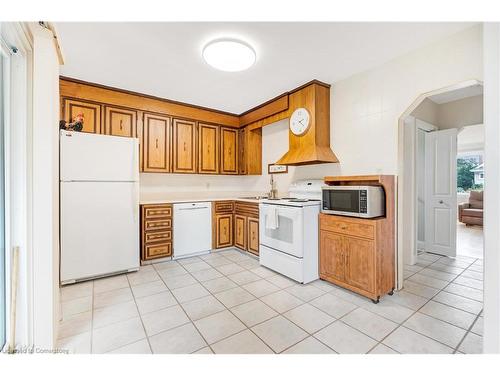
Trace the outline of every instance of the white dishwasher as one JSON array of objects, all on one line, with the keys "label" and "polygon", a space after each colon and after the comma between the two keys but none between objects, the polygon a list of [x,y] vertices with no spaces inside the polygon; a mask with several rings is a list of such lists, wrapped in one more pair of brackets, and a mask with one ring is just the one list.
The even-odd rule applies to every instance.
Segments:
[{"label": "white dishwasher", "polygon": [[179,203],[173,205],[173,259],[182,258],[209,252],[212,248],[212,217],[211,202],[194,202],[190,203]]}]

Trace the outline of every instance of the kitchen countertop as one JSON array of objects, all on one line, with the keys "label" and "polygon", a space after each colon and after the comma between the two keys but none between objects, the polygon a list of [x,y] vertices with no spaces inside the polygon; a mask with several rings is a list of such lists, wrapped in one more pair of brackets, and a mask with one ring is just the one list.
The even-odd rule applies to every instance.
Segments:
[{"label": "kitchen countertop", "polygon": [[259,203],[260,199],[255,199],[243,198],[245,197],[262,196],[266,193],[256,192],[230,192],[208,193],[195,192],[177,193],[173,193],[167,192],[163,193],[155,192],[140,192],[140,204],[157,204],[195,202],[217,201],[226,200],[232,200],[253,203]]}]

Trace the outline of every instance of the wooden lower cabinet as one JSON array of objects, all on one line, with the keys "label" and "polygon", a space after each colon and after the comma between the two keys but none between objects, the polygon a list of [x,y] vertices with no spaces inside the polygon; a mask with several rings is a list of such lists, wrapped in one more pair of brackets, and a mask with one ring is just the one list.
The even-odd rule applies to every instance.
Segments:
[{"label": "wooden lower cabinet", "polygon": [[255,255],[259,255],[259,219],[257,218],[249,217],[247,221],[248,224],[247,229],[248,227],[247,233],[248,237],[247,246],[247,250]]},{"label": "wooden lower cabinet", "polygon": [[168,204],[154,204],[152,205],[141,205],[141,234],[140,238],[141,244],[141,260],[144,261],[159,258],[171,256],[173,252],[172,243],[172,205]]},{"label": "wooden lower cabinet", "polygon": [[258,204],[247,202],[235,201],[235,246],[242,250],[250,252],[256,255],[259,253],[259,215]]},{"label": "wooden lower cabinet", "polygon": [[239,248],[246,249],[247,243],[247,217],[241,215],[235,214],[234,217],[235,237],[234,241],[234,245]]},{"label": "wooden lower cabinet", "polygon": [[320,278],[329,281],[370,298],[375,301],[379,300],[380,296],[392,292],[395,286],[394,251],[384,247],[383,242],[385,234],[382,227],[383,220],[350,218],[332,215],[320,214],[320,253],[319,262]]},{"label": "wooden lower cabinet", "polygon": [[226,247],[233,246],[233,214],[217,214],[215,220],[216,232],[216,237],[215,248],[221,248]]}]

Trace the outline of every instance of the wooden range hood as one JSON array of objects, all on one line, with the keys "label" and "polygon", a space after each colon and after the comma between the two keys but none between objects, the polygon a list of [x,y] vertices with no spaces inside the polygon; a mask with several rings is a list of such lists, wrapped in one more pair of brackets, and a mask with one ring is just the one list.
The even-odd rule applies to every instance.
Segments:
[{"label": "wooden range hood", "polygon": [[290,117],[296,108],[306,108],[310,115],[310,126],[306,133],[300,136],[296,136],[289,130],[289,151],[279,159],[276,164],[295,166],[328,163],[338,163],[338,159],[330,147],[330,85],[314,80],[290,92],[284,94],[244,114],[239,118],[245,126],[245,115],[252,119],[259,113],[270,115],[248,125],[250,130],[265,126],[286,118]]}]

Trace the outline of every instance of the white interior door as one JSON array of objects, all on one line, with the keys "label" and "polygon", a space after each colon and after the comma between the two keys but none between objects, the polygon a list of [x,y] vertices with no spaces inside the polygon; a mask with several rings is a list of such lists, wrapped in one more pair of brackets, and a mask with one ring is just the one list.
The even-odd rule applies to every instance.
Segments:
[{"label": "white interior door", "polygon": [[457,128],[426,133],[425,140],[426,155],[425,160],[426,179],[425,196],[425,235],[426,251],[452,257],[456,256],[457,199],[456,182]]}]

